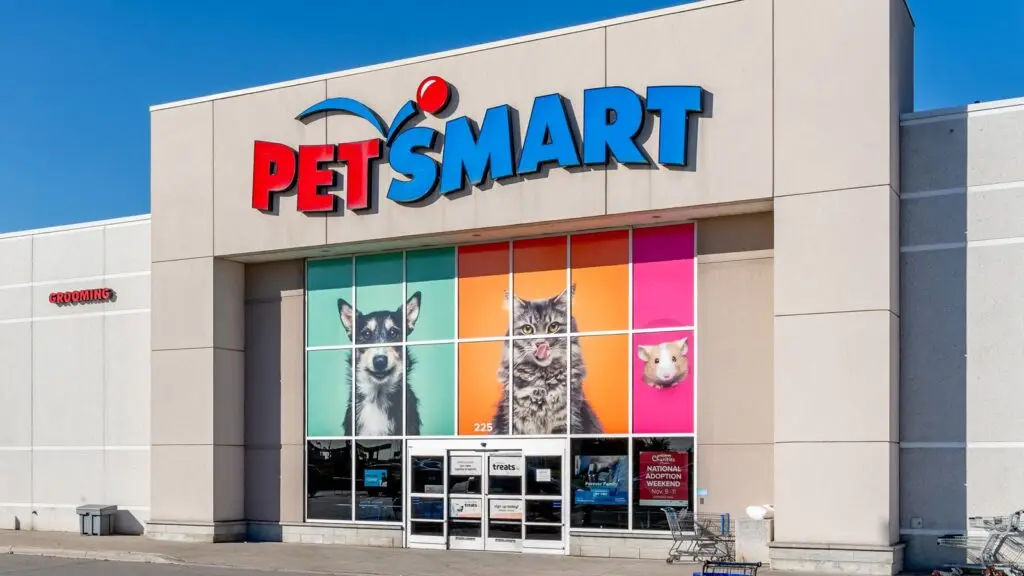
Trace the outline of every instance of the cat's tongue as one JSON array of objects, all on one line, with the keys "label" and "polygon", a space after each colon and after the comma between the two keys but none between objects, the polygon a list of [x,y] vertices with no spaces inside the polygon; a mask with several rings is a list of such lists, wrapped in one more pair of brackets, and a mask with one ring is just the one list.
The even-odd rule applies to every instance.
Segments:
[{"label": "cat's tongue", "polygon": [[541,342],[536,345],[536,348],[534,354],[537,359],[542,360],[546,360],[550,355],[550,347],[548,343],[544,342]]}]

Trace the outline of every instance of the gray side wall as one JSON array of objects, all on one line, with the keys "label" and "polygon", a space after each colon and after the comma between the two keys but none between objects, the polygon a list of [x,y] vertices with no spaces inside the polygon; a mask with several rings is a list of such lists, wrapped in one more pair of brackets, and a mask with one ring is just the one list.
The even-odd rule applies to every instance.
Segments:
[{"label": "gray side wall", "polygon": [[[136,218],[45,232],[0,236],[0,378],[0,529],[76,531],[78,522],[74,507],[87,503],[117,504],[123,511],[116,518],[116,531],[140,534],[149,517],[150,371],[150,259],[148,218]],[[60,307],[49,302],[50,292],[112,287],[117,296],[117,301]]]},{"label": "gray side wall", "polygon": [[902,343],[901,422],[902,483],[901,531],[908,544],[908,560],[920,568],[963,557],[956,552],[935,547],[936,535],[965,530],[968,516],[1009,514],[1024,504],[1024,416],[1019,409],[1024,397],[1021,379],[1024,374],[1024,304],[1019,283],[1024,276],[1024,148],[1024,106],[1002,105],[983,110],[907,118],[902,126]]}]

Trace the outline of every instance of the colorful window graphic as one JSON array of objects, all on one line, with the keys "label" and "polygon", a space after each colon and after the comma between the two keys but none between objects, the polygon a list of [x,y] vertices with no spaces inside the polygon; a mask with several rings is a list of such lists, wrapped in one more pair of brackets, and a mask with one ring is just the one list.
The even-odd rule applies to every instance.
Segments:
[{"label": "colorful window graphic", "polygon": [[643,434],[693,436],[696,376],[695,275],[695,225],[679,224],[310,261],[307,270],[307,435],[314,440],[466,435],[586,436]]}]

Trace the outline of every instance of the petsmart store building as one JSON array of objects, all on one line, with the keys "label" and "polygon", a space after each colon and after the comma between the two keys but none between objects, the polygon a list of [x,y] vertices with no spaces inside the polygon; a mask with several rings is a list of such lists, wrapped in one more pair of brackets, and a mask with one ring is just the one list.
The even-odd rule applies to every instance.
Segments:
[{"label": "petsmart store building", "polygon": [[[1007,514],[1023,499],[1024,421],[1018,413],[1022,308],[1015,281],[1024,271],[1022,101],[1005,101],[930,112],[913,112],[913,21],[904,0],[706,0],[664,10],[437,54],[151,108],[152,215],[0,236],[0,351],[4,418],[0,427],[0,523],[4,529],[77,530],[76,505],[116,504],[115,531],[157,538],[215,541],[254,540],[665,559],[672,542],[664,507],[731,516],[738,557],[769,562],[775,570],[887,574],[963,559],[963,552],[937,547],[936,536],[967,532],[968,516]],[[773,507],[767,520],[746,519],[751,504]]]}]

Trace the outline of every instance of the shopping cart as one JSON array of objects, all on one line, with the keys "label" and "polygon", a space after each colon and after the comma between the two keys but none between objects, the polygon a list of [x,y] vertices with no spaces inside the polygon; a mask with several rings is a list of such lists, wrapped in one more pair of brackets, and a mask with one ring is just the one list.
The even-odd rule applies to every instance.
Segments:
[{"label": "shopping cart", "polygon": [[662,508],[666,516],[673,539],[666,562],[671,563],[685,557],[697,561],[724,562],[733,560],[735,536],[729,514],[694,513],[686,510],[677,511],[670,507]]},{"label": "shopping cart", "polygon": [[968,573],[980,573],[986,576],[1024,576],[1024,510],[1019,510],[1008,516],[972,517],[967,521],[970,529],[968,535],[950,535],[937,538],[938,546],[965,550],[967,564],[949,565],[933,572],[933,576],[961,576]]},{"label": "shopping cart", "polygon": [[753,563],[741,562],[730,562],[720,561],[718,562],[706,561],[703,565],[701,572],[694,572],[692,576],[756,576],[758,570],[761,566],[760,562]]}]

